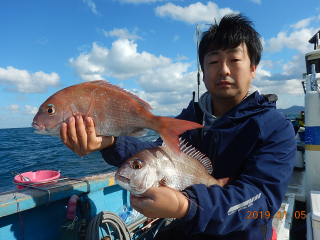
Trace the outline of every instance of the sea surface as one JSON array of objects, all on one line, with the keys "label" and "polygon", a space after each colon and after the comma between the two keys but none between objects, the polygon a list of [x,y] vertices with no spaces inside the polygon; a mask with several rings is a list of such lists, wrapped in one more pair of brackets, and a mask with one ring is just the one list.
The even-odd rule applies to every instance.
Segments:
[{"label": "sea surface", "polygon": [[[30,171],[45,170],[51,170],[60,171],[61,176],[75,178],[111,172],[116,170],[117,168],[107,164],[101,156],[100,152],[95,152],[81,158],[77,155],[69,150],[61,141],[60,138],[46,135],[39,135],[34,132],[34,128],[13,128],[9,129],[0,129],[0,192],[8,191],[16,189],[16,185],[12,183],[14,176],[11,171],[21,173]],[[147,132],[147,134],[138,138],[142,141],[148,142],[155,141],[158,137],[157,133],[151,130]]]}]

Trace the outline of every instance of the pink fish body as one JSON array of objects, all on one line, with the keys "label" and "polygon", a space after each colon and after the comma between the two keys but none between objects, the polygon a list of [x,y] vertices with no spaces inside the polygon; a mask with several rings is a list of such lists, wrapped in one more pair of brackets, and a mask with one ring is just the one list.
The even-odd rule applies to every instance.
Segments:
[{"label": "pink fish body", "polygon": [[157,132],[167,145],[176,155],[180,155],[178,136],[187,130],[204,127],[201,125],[193,122],[166,117],[155,116],[148,110],[152,110],[150,105],[133,94],[128,92],[121,88],[102,80],[82,83],[65,88],[50,96],[40,107],[33,120],[32,126],[36,129],[35,133],[60,136],[60,128],[62,123],[67,122],[68,117],[78,114],[84,117],[92,117],[95,125],[95,129],[98,135],[109,136],[118,136],[122,135],[135,136],[139,136],[144,134],[146,129],[152,129]]}]

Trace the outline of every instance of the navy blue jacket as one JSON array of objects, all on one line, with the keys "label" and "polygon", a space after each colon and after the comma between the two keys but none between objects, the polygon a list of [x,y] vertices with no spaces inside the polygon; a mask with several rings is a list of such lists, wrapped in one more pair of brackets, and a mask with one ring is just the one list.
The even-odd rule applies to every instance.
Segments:
[{"label": "navy blue jacket", "polygon": [[[210,157],[214,169],[212,175],[217,178],[235,177],[235,180],[223,188],[219,186],[213,186],[207,187],[202,184],[194,185],[185,190],[193,201],[197,203],[203,210],[191,203],[187,215],[179,221],[187,235],[203,234],[203,239],[213,235],[218,239],[248,239],[252,240],[263,239],[271,239],[272,233],[272,218],[279,209],[286,191],[294,166],[296,151],[296,143],[293,126],[289,120],[276,110],[275,102],[256,92],[216,120],[201,142],[198,129],[185,132],[181,137],[205,154]],[[134,154],[148,147],[159,145],[163,142],[159,139],[153,143],[143,143],[132,137],[122,136],[117,138],[116,144],[112,148],[101,150],[103,157],[107,163],[119,167],[127,159]],[[177,118],[193,121],[202,118],[202,112],[192,100],[189,105]]]}]

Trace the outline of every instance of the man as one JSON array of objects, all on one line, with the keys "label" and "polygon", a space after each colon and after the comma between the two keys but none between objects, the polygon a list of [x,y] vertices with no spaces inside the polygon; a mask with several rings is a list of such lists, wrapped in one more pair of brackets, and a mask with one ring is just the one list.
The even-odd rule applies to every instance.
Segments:
[{"label": "man", "polygon": [[[256,73],[257,66],[260,60],[262,48],[258,33],[252,28],[250,21],[240,14],[231,14],[223,17],[219,24],[214,24],[208,31],[203,34],[199,47],[199,59],[203,73],[203,81],[208,91],[201,96],[198,104],[193,101],[182,112],[177,118],[199,122],[205,126],[203,130],[191,130],[182,134],[182,138],[208,156],[211,160],[214,169],[212,175],[216,178],[229,178],[234,180],[224,187],[214,186],[207,187],[202,184],[193,185],[181,193],[165,187],[152,187],[144,193],[142,198],[130,196],[131,205],[136,209],[148,217],[177,218],[168,228],[158,234],[157,239],[248,239],[256,240],[261,239],[271,239],[273,234],[272,223],[272,218],[279,209],[291,176],[294,164],[296,151],[296,144],[292,123],[281,114],[277,112],[275,107],[276,95],[261,96],[251,83]],[[141,143],[136,138],[124,136],[116,138],[110,137],[96,138],[92,121],[87,119],[87,133],[84,128],[82,119],[78,118],[62,126],[61,133],[62,141],[72,150],[81,156],[95,150],[100,150],[105,160],[115,166],[121,166],[124,161],[137,152],[152,146],[159,145],[163,142],[159,139],[154,143]],[[253,212],[259,213],[257,218],[252,217]],[[187,200],[186,195],[191,201]]]},{"label": "man", "polygon": [[300,128],[301,127],[305,127],[305,112],[303,111],[301,111],[301,113],[298,119],[297,119],[299,123]]}]

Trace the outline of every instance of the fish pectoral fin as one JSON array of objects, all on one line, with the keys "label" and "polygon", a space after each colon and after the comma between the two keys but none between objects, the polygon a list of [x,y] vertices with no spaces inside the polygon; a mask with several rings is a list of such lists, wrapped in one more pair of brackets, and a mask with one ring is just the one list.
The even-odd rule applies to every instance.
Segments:
[{"label": "fish pectoral fin", "polygon": [[56,137],[60,138],[61,137],[60,134],[52,134],[50,135]]},{"label": "fish pectoral fin", "polygon": [[130,134],[129,136],[138,137],[143,136],[150,130],[148,129],[141,129],[137,131]]},{"label": "fish pectoral fin", "polygon": [[[159,181],[159,183],[161,186],[169,188],[175,191],[177,191],[177,190],[166,185],[167,179],[168,178],[164,177]],[[183,194],[186,198],[187,199],[192,203],[199,207],[201,210],[205,210],[202,208],[188,197],[187,195]]]},{"label": "fish pectoral fin", "polygon": [[164,186],[168,187],[166,183],[167,183],[167,178],[165,177],[163,177],[159,182],[160,185],[163,186]]},{"label": "fish pectoral fin", "polygon": [[72,103],[70,105],[71,112],[72,110],[72,115],[74,116],[79,112],[75,105]]},{"label": "fish pectoral fin", "polygon": [[224,178],[221,178],[216,180],[218,181],[220,186],[223,187],[229,184],[235,180],[237,178],[233,177],[228,177]]}]

